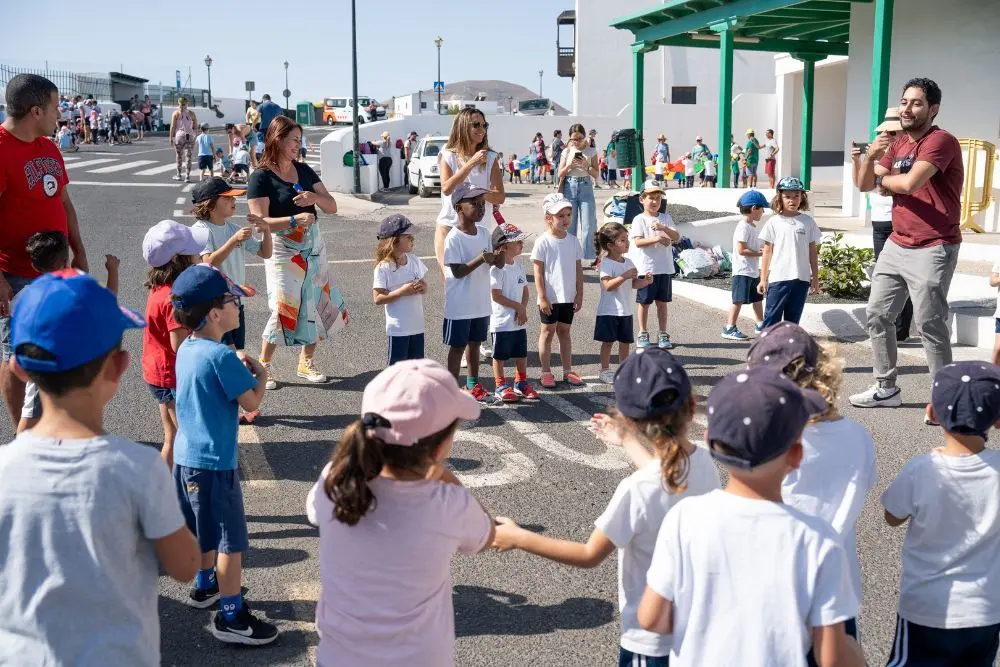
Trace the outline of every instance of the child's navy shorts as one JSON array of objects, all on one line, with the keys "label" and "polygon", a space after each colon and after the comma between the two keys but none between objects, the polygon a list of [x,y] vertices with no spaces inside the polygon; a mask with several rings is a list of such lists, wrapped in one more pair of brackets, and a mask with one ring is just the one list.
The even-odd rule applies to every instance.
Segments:
[{"label": "child's navy shorts", "polygon": [[647,305],[651,304],[655,301],[666,302],[672,302],[672,274],[654,274],[652,283],[636,291],[636,304]]},{"label": "child's navy shorts", "polygon": [[239,324],[237,328],[231,331],[224,333],[221,339],[221,343],[225,345],[231,345],[237,350],[245,350],[245,337],[246,333],[244,309],[243,304],[239,304]]},{"label": "child's navy shorts", "polygon": [[170,388],[163,387],[151,384],[147,384],[150,391],[159,404],[165,405],[175,401],[175,390]]},{"label": "child's navy shorts", "polygon": [[523,359],[527,357],[527,334],[524,328],[513,331],[508,331],[494,332],[492,335],[493,349],[492,358],[498,361],[506,361],[512,359]]},{"label": "child's navy shorts", "polygon": [[616,342],[629,344],[634,343],[634,334],[633,317],[630,315],[625,316],[607,315],[598,315],[596,319],[594,335],[594,340],[599,342],[610,343]]},{"label": "child's navy shorts", "polygon": [[470,343],[480,343],[487,340],[490,316],[478,317],[480,318],[462,319],[443,319],[443,343],[450,347],[464,347]]},{"label": "child's navy shorts", "polygon": [[551,305],[551,313],[547,315],[539,310],[540,318],[541,323],[549,325],[554,324],[566,324],[571,325],[573,321],[575,313],[573,303],[556,303]]},{"label": "child's navy shorts", "polygon": [[759,285],[760,279],[741,275],[734,275],[732,278],[732,286],[731,290],[732,300],[733,304],[751,304],[759,302],[763,300],[763,295],[759,294],[757,290]]},{"label": "child's navy shorts", "polygon": [[960,665],[964,667],[993,667],[1000,642],[1000,624],[987,626],[951,629],[942,629],[923,626],[901,619],[897,614],[897,625],[888,664],[906,665],[908,667],[936,667],[940,665]]},{"label": "child's navy shorts", "polygon": [[424,358],[424,333],[403,336],[388,336],[388,365],[390,366],[400,361]]},{"label": "child's navy shorts", "polygon": [[215,550],[223,553],[242,553],[248,549],[248,532],[242,493],[237,470],[220,471],[192,468],[174,464],[174,478],[182,512],[187,526],[197,538],[202,554]]}]

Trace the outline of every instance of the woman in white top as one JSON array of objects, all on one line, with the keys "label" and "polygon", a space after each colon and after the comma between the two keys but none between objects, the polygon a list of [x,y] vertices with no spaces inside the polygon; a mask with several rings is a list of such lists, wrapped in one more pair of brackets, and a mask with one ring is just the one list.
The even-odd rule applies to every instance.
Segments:
[{"label": "woman in white top", "polygon": [[198,126],[195,114],[188,107],[188,99],[182,96],[178,100],[179,108],[172,114],[169,137],[170,143],[174,146],[176,155],[176,173],[172,180],[180,181],[183,161],[186,152],[186,165],[183,180],[189,182],[192,159],[192,150],[194,145],[195,135],[194,128]]},{"label": "woman in white top", "polygon": [[388,191],[390,183],[390,174],[393,161],[392,154],[392,144],[389,131],[384,131],[381,136],[381,140],[378,146],[378,168],[382,181],[382,185],[379,191]]},{"label": "woman in white top", "polygon": [[[596,208],[593,186],[593,179],[597,178],[600,172],[596,149],[590,146],[585,129],[581,124],[575,124],[570,127],[570,139],[567,149],[563,152],[558,170],[558,179],[565,179],[563,194],[573,203],[571,223],[567,233],[577,237],[582,244],[584,259],[592,260],[592,268],[596,263],[594,237],[597,229]],[[580,229],[578,233],[578,222]]]},{"label": "woman in white top", "polygon": [[445,237],[458,222],[456,213],[450,201],[450,195],[459,184],[465,182],[489,191],[485,196],[486,208],[481,225],[491,230],[494,206],[499,206],[506,200],[501,169],[496,154],[489,146],[487,131],[488,124],[482,111],[471,108],[464,108],[456,115],[447,145],[439,154],[442,205],[437,221],[434,244],[435,253],[443,281],[444,277],[443,253]]}]

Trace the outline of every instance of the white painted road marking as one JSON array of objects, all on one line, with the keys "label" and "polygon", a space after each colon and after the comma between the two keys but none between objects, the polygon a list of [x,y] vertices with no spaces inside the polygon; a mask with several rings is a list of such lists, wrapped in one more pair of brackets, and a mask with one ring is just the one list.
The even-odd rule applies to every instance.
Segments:
[{"label": "white painted road marking", "polygon": [[118,162],[117,158],[98,158],[100,159],[87,160],[80,162],[75,162],[66,166],[66,170],[112,162]]},{"label": "white painted road marking", "polygon": [[113,165],[96,169],[90,170],[86,173],[110,173],[122,171],[155,163],[157,161],[151,160],[137,160],[135,161]]},{"label": "white painted road marking", "polygon": [[167,164],[135,172],[135,175],[140,176],[149,176],[156,175],[176,170],[176,163],[169,163]]}]

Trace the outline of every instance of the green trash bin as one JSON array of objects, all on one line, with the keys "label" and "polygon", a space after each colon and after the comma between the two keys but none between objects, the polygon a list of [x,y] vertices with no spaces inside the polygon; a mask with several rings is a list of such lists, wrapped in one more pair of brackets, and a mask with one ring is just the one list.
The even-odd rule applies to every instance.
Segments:
[{"label": "green trash bin", "polygon": [[311,102],[301,102],[296,104],[296,122],[301,125],[305,126],[314,124],[313,106]]},{"label": "green trash bin", "polygon": [[636,130],[630,128],[615,131],[612,135],[611,142],[614,146],[617,164],[622,168],[629,166],[634,165],[636,160],[637,136]]}]

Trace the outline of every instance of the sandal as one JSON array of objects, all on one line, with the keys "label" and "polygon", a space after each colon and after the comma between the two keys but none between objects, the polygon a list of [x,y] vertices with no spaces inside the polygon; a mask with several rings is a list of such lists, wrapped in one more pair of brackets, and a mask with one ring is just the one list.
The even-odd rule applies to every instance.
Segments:
[{"label": "sandal", "polygon": [[576,373],[572,371],[564,372],[564,381],[572,386],[583,386],[585,383]]},{"label": "sandal", "polygon": [[554,375],[550,372],[546,373],[541,373],[539,383],[545,388],[549,389],[553,389],[556,387],[556,383]]}]

